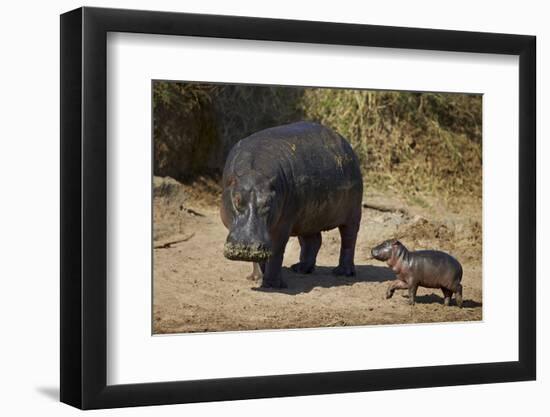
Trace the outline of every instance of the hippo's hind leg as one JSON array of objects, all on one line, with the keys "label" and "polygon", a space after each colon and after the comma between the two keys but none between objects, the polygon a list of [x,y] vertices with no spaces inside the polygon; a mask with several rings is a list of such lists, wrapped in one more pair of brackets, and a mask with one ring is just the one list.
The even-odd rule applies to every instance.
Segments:
[{"label": "hippo's hind leg", "polygon": [[253,269],[251,274],[247,276],[247,279],[253,281],[257,281],[261,280],[263,276],[263,272],[265,268],[265,263],[262,262],[261,264],[259,263],[253,262]]},{"label": "hippo's hind leg", "polygon": [[322,243],[322,237],[320,232],[315,234],[306,236],[300,236],[298,237],[301,248],[300,257],[300,262],[295,264],[290,267],[295,272],[302,274],[308,274],[313,272],[315,268],[316,260],[317,255]]},{"label": "hippo's hind leg", "polygon": [[335,275],[340,275],[351,276],[355,275],[354,255],[357,237],[359,229],[360,215],[359,213],[358,219],[345,225],[340,226],[339,228],[341,239],[341,245],[339,263],[337,267],[332,270]]}]

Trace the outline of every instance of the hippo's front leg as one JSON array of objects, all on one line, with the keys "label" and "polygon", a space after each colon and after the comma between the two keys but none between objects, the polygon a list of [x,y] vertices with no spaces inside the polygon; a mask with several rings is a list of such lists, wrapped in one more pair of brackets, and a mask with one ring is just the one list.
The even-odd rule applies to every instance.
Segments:
[{"label": "hippo's front leg", "polygon": [[407,283],[406,282],[399,279],[396,279],[390,283],[387,289],[386,294],[386,299],[388,299],[392,297],[396,289],[407,289],[409,288]]},{"label": "hippo's front leg", "polygon": [[290,267],[294,272],[302,274],[309,274],[314,271],[316,262],[316,258],[322,243],[322,237],[321,232],[307,236],[300,236],[298,237],[301,248],[300,257],[300,262],[295,264]]},{"label": "hippo's front leg", "polygon": [[288,236],[273,244],[273,250],[272,254],[265,264],[265,270],[264,270],[261,288],[287,288],[287,284],[283,281],[281,272],[285,248],[288,240]]}]

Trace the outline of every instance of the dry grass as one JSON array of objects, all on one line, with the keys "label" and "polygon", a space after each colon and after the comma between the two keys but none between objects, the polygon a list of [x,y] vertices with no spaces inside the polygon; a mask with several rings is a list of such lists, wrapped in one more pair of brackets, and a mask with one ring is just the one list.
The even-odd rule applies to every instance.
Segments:
[{"label": "dry grass", "polygon": [[300,120],[317,121],[334,129],[349,140],[360,158],[367,190],[388,190],[406,195],[413,202],[421,202],[423,195],[437,195],[446,201],[465,197],[480,201],[482,179],[481,96],[462,94],[394,92],[343,89],[279,87],[165,82],[154,82],[154,123],[155,175],[170,176],[185,182],[192,181],[201,175],[217,176],[222,168],[227,153],[237,141],[261,129]]}]

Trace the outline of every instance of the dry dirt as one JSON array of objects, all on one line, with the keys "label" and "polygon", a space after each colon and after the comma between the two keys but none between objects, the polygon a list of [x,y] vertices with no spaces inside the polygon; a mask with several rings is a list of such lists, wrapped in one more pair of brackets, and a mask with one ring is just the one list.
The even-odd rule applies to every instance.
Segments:
[{"label": "dry dirt", "polygon": [[[219,219],[218,190],[215,183],[204,180],[188,186],[155,177],[154,220],[154,246],[154,261],[153,330],[154,334],[171,333],[338,326],[482,320],[482,282],[481,201],[465,198],[458,205],[456,200],[451,207],[435,199],[417,197],[406,200],[391,191],[380,193],[370,191],[365,196],[362,222],[356,250],[356,277],[334,277],[330,271],[336,265],[339,251],[339,235],[337,230],[323,233],[323,242],[313,275],[298,275],[288,268],[298,260],[299,244],[296,238],[291,238],[286,249],[282,274],[288,285],[288,289],[273,291],[258,291],[259,283],[247,280],[253,264],[226,260],[222,253],[227,231]],[[370,258],[370,247],[390,237],[398,237],[411,250],[431,248],[443,250],[455,256],[463,265],[464,306],[444,307],[440,290],[419,288],[416,305],[409,306],[404,291],[397,291],[392,299],[386,300],[384,296],[387,285],[395,276],[383,263]]]}]

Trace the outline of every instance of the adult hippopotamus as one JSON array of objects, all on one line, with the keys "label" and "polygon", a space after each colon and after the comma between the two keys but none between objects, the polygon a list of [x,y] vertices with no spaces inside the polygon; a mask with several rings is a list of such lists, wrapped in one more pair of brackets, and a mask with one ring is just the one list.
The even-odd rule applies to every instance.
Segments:
[{"label": "adult hippopotamus", "polygon": [[290,236],[298,236],[301,248],[300,261],[291,267],[295,272],[307,274],[314,270],[317,256],[322,241],[321,232],[339,227],[341,238],[339,265],[332,271],[337,275],[355,275],[354,256],[355,246],[361,218],[363,185],[357,157],[349,143],[339,134],[319,124],[310,122],[299,122],[263,130],[239,141],[232,149],[227,158],[223,174],[223,189],[221,209],[221,219],[229,231],[224,248],[224,255],[227,259],[254,262],[253,278],[263,277],[261,287],[266,288],[283,288],[287,286],[280,276],[285,247]]},{"label": "adult hippopotamus", "polygon": [[461,282],[463,271],[461,264],[453,257],[445,252],[433,250],[409,251],[401,242],[395,239],[391,239],[383,242],[371,250],[372,256],[376,259],[386,262],[396,274],[396,279],[387,287],[386,298],[391,298],[396,289],[408,289],[409,295],[409,304],[414,305],[416,293],[419,286],[431,288],[440,288],[444,296],[444,305],[449,306],[453,292],[456,298],[457,306],[462,307],[462,287]]}]

